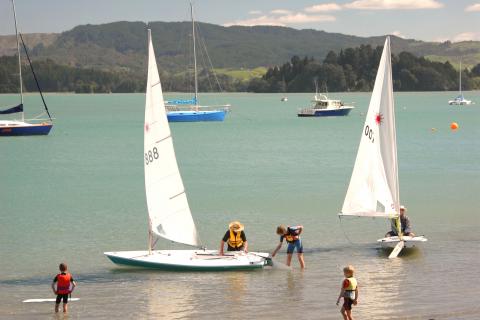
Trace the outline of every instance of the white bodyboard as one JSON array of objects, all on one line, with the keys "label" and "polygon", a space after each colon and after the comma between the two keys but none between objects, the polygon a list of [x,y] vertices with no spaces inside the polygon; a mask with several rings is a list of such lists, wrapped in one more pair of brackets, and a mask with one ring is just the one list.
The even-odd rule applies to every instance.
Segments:
[{"label": "white bodyboard", "polygon": [[[28,299],[21,301],[24,303],[35,303],[50,302],[54,302],[57,300],[54,298],[47,298],[45,299]],[[79,298],[70,298],[69,297],[68,302],[74,301],[78,301],[81,299]]]}]

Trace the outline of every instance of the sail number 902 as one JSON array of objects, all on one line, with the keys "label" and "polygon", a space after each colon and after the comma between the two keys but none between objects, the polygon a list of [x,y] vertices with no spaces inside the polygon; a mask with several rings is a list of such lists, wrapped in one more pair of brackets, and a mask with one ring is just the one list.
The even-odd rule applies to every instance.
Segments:
[{"label": "sail number 902", "polygon": [[366,135],[373,144],[374,142],[374,133],[372,129],[367,125],[366,126],[364,131],[365,137]]},{"label": "sail number 902", "polygon": [[149,152],[145,152],[144,157],[145,155],[145,161],[146,165],[150,164],[150,163],[159,158],[158,150],[155,146],[153,149],[148,151]]}]

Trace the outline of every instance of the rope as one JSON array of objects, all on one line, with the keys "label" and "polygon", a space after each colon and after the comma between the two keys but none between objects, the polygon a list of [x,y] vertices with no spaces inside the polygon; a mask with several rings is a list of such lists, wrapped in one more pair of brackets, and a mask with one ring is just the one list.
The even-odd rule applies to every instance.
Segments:
[{"label": "rope", "polygon": [[347,234],[344,229],[343,226],[342,220],[340,215],[338,216],[339,218],[341,229],[342,231],[344,236],[351,245],[354,245],[354,241],[353,243],[350,238],[347,235]]},{"label": "rope", "polygon": [[223,92],[223,90],[222,86],[221,86],[215,71],[207,49],[205,40],[200,34],[200,27],[197,23],[196,28],[197,26],[197,32],[199,36],[198,38],[206,54],[210,69],[218,86],[220,92]]}]

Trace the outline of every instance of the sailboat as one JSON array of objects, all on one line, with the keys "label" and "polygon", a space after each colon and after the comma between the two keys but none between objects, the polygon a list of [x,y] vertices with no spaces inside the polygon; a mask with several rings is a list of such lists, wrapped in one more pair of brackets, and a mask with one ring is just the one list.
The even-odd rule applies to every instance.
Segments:
[{"label": "sailboat", "polygon": [[194,97],[188,100],[174,99],[166,102],[168,122],[187,122],[210,121],[224,121],[227,112],[228,112],[230,105],[210,106],[201,106],[199,102],[198,93],[198,74],[197,67],[196,46],[195,23],[192,3],[190,3],[190,8],[192,27],[193,53],[194,67]]},{"label": "sailboat", "polygon": [[[0,115],[15,114],[20,114],[20,119],[6,120],[0,120],[0,136],[18,136],[41,135],[48,135],[53,125],[52,119],[42,93],[25,44],[22,35],[18,32],[15,5],[14,0],[12,0],[12,4],[15,27],[18,59],[19,79],[19,88],[20,104],[0,110]],[[20,49],[20,39],[29,63],[31,71],[35,80],[39,92],[43,102],[46,113],[48,115],[48,119],[40,119],[38,118],[25,121],[23,91],[22,68]]]},{"label": "sailboat", "polygon": [[340,216],[379,217],[393,219],[400,236],[388,237],[377,240],[384,248],[394,248],[389,257],[394,259],[404,247],[415,247],[428,240],[422,236],[417,237],[405,236],[401,235],[401,225],[399,216],[400,206],[397,151],[391,62],[390,39],[388,36],[385,42],[364,126],[362,130],[359,148],[353,171]]},{"label": "sailboat", "polygon": [[460,60],[459,80],[459,94],[455,99],[451,100],[448,101],[449,105],[468,105],[472,104],[472,101],[470,100],[465,99],[462,92],[462,74],[461,76],[462,70],[462,65]]},{"label": "sailboat", "polygon": [[[166,114],[160,80],[149,28],[148,33],[148,75],[146,93],[144,134],[144,165],[145,187],[149,221],[148,239],[148,250],[136,251],[104,252],[104,254],[113,262],[120,265],[175,270],[224,270],[261,268],[271,262],[268,253],[244,252],[230,252],[225,255],[219,255],[218,250],[208,250],[202,247],[198,235],[191,213],[176,159],[170,130]],[[153,250],[159,237],[177,243],[199,248],[191,250]]]}]

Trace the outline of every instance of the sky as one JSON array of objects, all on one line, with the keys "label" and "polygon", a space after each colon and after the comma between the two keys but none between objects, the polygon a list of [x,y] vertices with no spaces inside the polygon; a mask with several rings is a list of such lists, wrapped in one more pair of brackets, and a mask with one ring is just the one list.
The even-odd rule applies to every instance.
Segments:
[{"label": "sky", "polygon": [[[225,26],[236,25],[278,25],[301,29],[314,29],[360,36],[371,36],[393,34],[406,38],[430,41],[450,41],[480,40],[480,0],[344,0],[340,1],[290,0],[194,0],[196,20]],[[184,21],[189,19],[189,0],[15,0],[19,30],[24,33],[39,32],[43,33],[62,32],[81,24],[98,24],[116,21]],[[0,0],[0,35],[14,34],[11,0]]]}]

